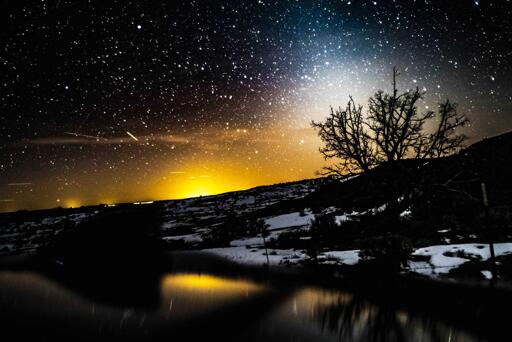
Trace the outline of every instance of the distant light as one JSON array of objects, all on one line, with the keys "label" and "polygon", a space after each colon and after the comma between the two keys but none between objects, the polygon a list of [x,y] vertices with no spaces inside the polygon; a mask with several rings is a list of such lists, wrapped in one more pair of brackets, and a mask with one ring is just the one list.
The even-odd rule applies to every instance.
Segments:
[{"label": "distant light", "polygon": [[140,29],[143,27],[141,25],[137,25],[137,29],[141,30]]},{"label": "distant light", "polygon": [[153,201],[143,201],[141,202],[133,202],[134,205],[138,205],[151,204],[155,202]]}]

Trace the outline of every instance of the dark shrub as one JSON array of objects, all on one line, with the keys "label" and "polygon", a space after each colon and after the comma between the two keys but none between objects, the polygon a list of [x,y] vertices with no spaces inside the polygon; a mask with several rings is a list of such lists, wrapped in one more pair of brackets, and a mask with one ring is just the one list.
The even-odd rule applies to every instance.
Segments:
[{"label": "dark shrub", "polygon": [[398,271],[407,264],[408,259],[413,250],[410,241],[402,235],[388,235],[374,238],[367,240],[366,245],[360,252],[360,256],[362,260],[369,262],[385,269]]},{"label": "dark shrub", "polygon": [[335,239],[337,233],[339,232],[340,228],[336,223],[333,215],[317,214],[312,222],[309,230],[311,238],[307,242],[306,253],[309,259],[315,262],[317,261],[317,257],[323,246],[324,247],[328,247],[333,239]]},{"label": "dark shrub", "polygon": [[207,232],[203,236],[205,246],[212,246],[216,247],[223,246],[229,246],[230,241],[246,236],[253,236],[262,233],[262,225],[264,221],[259,222],[258,220],[254,221],[247,221],[244,217],[236,215],[235,213],[229,213],[226,218],[225,221],[218,225],[210,226]]}]

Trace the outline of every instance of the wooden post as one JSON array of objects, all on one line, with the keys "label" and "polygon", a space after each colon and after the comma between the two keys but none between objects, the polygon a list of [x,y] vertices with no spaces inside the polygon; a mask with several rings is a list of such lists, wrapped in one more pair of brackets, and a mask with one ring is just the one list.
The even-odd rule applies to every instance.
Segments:
[{"label": "wooden post", "polygon": [[267,229],[265,221],[263,221],[262,224],[261,229],[261,233],[264,245],[267,262],[267,266],[269,266],[269,259],[267,246],[265,236],[267,233]]},{"label": "wooden post", "polygon": [[491,229],[489,213],[489,208],[488,197],[486,188],[486,184],[482,182],[481,187],[482,194],[485,213],[485,219],[487,231],[489,235],[489,241],[490,257],[491,265],[492,281],[494,281],[497,275],[496,272],[495,253],[493,239],[493,235]]}]

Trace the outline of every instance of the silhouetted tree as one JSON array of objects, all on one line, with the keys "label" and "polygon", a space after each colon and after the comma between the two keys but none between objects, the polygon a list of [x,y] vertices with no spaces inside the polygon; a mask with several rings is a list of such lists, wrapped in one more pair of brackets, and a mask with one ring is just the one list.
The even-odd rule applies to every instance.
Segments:
[{"label": "silhouetted tree", "polygon": [[[335,158],[340,160],[339,164],[325,168],[328,174],[342,176],[364,172],[386,161],[394,161],[409,158],[434,158],[452,154],[460,148],[467,137],[462,134],[456,134],[457,129],[466,125],[469,121],[464,115],[457,112],[457,105],[447,100],[439,105],[437,116],[433,111],[418,112],[418,101],[423,98],[425,93],[416,88],[399,94],[396,80],[399,73],[397,69],[393,67],[393,90],[391,94],[379,89],[369,100],[366,114],[362,105],[357,105],[351,96],[345,109],[339,108],[335,110],[331,107],[331,112],[324,122],[312,122],[312,126],[317,129],[320,137],[325,145],[320,151],[326,159]],[[438,118],[438,123],[432,132],[428,133],[424,126],[429,120]]]}]

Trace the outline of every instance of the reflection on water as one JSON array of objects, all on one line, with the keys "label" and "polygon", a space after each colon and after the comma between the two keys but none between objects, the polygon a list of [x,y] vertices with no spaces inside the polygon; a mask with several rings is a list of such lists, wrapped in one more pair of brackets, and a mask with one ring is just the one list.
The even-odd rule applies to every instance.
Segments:
[{"label": "reflection on water", "polygon": [[225,295],[228,294],[235,295],[241,293],[247,294],[251,291],[258,291],[263,289],[263,287],[254,283],[245,280],[224,278],[205,274],[177,274],[173,275],[169,275],[163,278],[162,285],[164,293],[175,291],[188,291],[196,293],[221,294]]},{"label": "reflection on water", "polygon": [[[294,315],[294,321],[299,322],[303,325],[316,323],[317,334],[330,338],[326,340],[351,341],[475,341],[470,336],[429,318],[420,316],[413,316],[389,306],[377,306],[372,304],[360,297],[337,291],[328,291],[320,289],[307,288],[300,291],[285,305],[289,315]],[[284,317],[285,312],[279,312],[278,316]]]},{"label": "reflection on water", "polygon": [[240,301],[244,299],[267,290],[267,287],[246,280],[225,278],[206,274],[173,274],[163,277],[161,285],[162,301],[163,308],[169,318],[172,315],[179,316],[205,313],[222,307],[233,302]]},{"label": "reflection on water", "polygon": [[[137,340],[154,339],[152,333],[161,334],[163,327],[173,337],[186,335],[191,340],[199,339],[190,335],[191,330],[201,330],[207,322],[214,322],[216,329],[203,332],[207,337],[227,340],[310,341],[475,341],[470,336],[428,317],[416,316],[390,307],[373,305],[361,297],[349,293],[308,287],[286,293],[281,297],[270,297],[276,292],[269,286],[238,278],[228,278],[205,274],[170,274],[162,277],[160,290],[161,308],[155,311],[114,307],[80,297],[71,289],[63,287],[56,282],[37,274],[17,272],[0,272],[0,327],[45,337],[71,337],[78,336],[86,340],[107,339],[129,336]],[[236,307],[235,313],[227,318],[223,315],[227,307]],[[237,330],[233,328],[241,323],[244,327]]]}]

